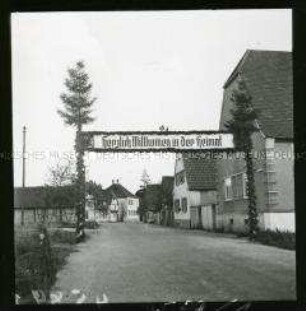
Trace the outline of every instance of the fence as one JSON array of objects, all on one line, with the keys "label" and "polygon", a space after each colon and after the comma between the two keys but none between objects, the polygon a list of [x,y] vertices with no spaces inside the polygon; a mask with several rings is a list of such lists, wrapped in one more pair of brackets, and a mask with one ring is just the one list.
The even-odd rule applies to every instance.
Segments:
[{"label": "fence", "polygon": [[28,225],[32,224],[43,223],[51,225],[62,223],[67,223],[71,224],[76,223],[76,210],[74,206],[70,206],[66,207],[58,207],[50,208],[40,207],[14,208],[14,225]]}]

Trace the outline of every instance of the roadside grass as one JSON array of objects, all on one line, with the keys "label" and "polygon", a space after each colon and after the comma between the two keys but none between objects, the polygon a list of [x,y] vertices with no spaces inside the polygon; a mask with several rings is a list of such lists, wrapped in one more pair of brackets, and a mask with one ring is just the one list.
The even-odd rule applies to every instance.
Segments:
[{"label": "roadside grass", "polygon": [[30,303],[35,304],[32,294],[32,290],[49,290],[56,280],[56,274],[64,265],[69,254],[75,250],[75,235],[74,231],[65,231],[61,229],[56,229],[45,231],[45,236],[42,244],[42,233],[41,229],[37,227],[29,228],[17,228],[15,230],[15,293],[21,297],[19,303],[24,304]]},{"label": "roadside grass", "polygon": [[[260,230],[255,240],[255,241],[265,245],[274,246],[279,248],[291,250],[295,250],[296,245],[295,238],[296,237],[295,233],[287,231],[271,230]],[[241,232],[242,233],[237,233],[237,237],[247,237],[247,233]]]},{"label": "roadside grass", "polygon": [[287,232],[283,232],[278,230],[274,231],[270,230],[266,230],[264,231],[260,231],[256,239],[259,242],[266,245],[274,246],[285,249],[294,250],[296,245],[295,240],[295,233],[286,231]]}]

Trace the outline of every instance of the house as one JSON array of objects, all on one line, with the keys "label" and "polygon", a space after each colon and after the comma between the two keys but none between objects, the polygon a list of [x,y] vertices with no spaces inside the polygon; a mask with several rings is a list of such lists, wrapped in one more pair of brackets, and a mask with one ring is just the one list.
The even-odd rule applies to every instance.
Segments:
[{"label": "house", "polygon": [[[94,195],[90,194],[87,194],[85,198],[85,219],[87,220],[96,221],[97,223],[101,223],[110,221],[114,221],[114,216],[113,218],[111,212],[110,208],[112,200],[112,196],[107,192],[104,190],[100,190],[99,192]],[[115,218],[117,219],[117,215]]]},{"label": "house", "polygon": [[159,224],[160,222],[160,213],[162,206],[162,188],[161,184],[148,184],[144,190],[143,201],[143,202],[145,209],[145,222],[151,223],[155,223]]},{"label": "house", "polygon": [[136,192],[136,194],[139,198],[140,205],[139,206],[140,216],[141,221],[152,223],[161,224],[167,226],[173,225],[173,198],[172,194],[173,190],[173,183],[174,177],[170,176],[163,176],[161,183],[155,184],[149,184],[145,187],[143,187]]},{"label": "house", "polygon": [[145,221],[145,216],[146,210],[144,200],[144,194],[145,190],[143,187],[136,191],[135,195],[138,197],[139,201],[139,206],[138,210],[139,218],[140,221]]},{"label": "house", "polygon": [[174,225],[178,227],[187,228],[201,228],[213,230],[216,226],[216,205],[217,201],[216,166],[216,161],[211,158],[207,158],[204,153],[186,153],[182,154],[178,154],[175,164],[175,174],[173,190]]},{"label": "house", "polygon": [[174,221],[173,206],[173,191],[174,177],[172,176],[164,176],[163,175],[161,184],[162,192],[161,197],[162,195],[161,202],[162,206],[161,213],[161,224],[165,225],[166,226],[172,226]]},{"label": "house", "polygon": [[139,198],[128,190],[117,181],[113,180],[112,185],[105,189],[105,191],[110,198],[111,196],[110,213],[117,213],[117,221],[139,221],[138,209],[139,207]]},{"label": "house", "polygon": [[14,187],[14,222],[16,225],[31,224],[42,222],[46,222],[50,224],[55,224],[63,222],[72,223],[75,221],[75,201],[76,195],[74,187],[70,186],[52,187],[54,186],[38,186],[34,187]]},{"label": "house", "polygon": [[[295,225],[294,208],[294,168],[293,153],[294,149],[293,140],[293,87],[292,64],[292,53],[288,52],[252,50],[247,50],[238,64],[224,85],[223,101],[220,122],[220,130],[225,130],[224,123],[232,118],[230,112],[232,108],[231,95],[237,84],[237,80],[240,76],[244,80],[252,98],[252,106],[259,111],[257,123],[259,130],[253,134],[252,139],[254,151],[253,156],[256,199],[259,216],[259,226],[263,229],[294,231]],[[246,231],[248,204],[246,189],[246,164],[240,153],[233,153],[232,158],[228,157],[218,161],[218,188],[219,206],[217,220],[217,226],[227,231]]]}]

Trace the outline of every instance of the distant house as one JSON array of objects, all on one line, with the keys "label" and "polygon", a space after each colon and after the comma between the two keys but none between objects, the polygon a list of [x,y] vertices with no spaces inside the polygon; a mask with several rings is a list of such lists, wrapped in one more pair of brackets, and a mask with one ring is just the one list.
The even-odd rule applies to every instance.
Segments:
[{"label": "distant house", "polygon": [[173,206],[173,191],[174,177],[172,176],[162,176],[161,189],[162,187],[161,200],[162,207],[161,212],[161,223],[164,225],[168,226],[172,226],[174,221]]},{"label": "distant house", "polygon": [[71,186],[51,187],[53,186],[38,186],[34,187],[18,187],[14,188],[14,224],[25,224],[36,223],[44,221],[51,223],[64,222],[74,222],[75,218],[75,188]]},{"label": "distant house", "polygon": [[148,184],[147,186],[140,189],[135,193],[139,197],[140,203],[140,211],[141,221],[169,226],[173,226],[173,194],[172,196],[173,188],[173,182],[174,178],[171,176],[163,176],[161,183],[157,184]]},{"label": "distant house", "polygon": [[139,206],[138,210],[139,218],[140,221],[145,221],[145,217],[146,209],[144,201],[144,195],[145,189],[143,188],[141,188],[134,194],[138,197],[139,201]]},{"label": "distant house", "polygon": [[175,165],[175,173],[173,193],[174,222],[176,226],[184,228],[194,228],[215,229],[216,225],[216,205],[217,201],[216,182],[216,164],[215,160],[205,157],[201,157],[202,153],[194,154],[187,154],[178,155]]},{"label": "distant house", "polygon": [[[252,97],[253,107],[259,110],[257,123],[260,130],[253,135],[255,182],[257,201],[257,206],[259,213],[260,227],[264,229],[294,230],[294,168],[293,153],[294,149],[293,142],[293,89],[292,66],[292,56],[290,52],[267,51],[247,50],[238,64],[224,85],[222,112],[220,120],[220,130],[225,130],[224,124],[231,118],[230,110],[234,107],[231,101],[231,95],[237,84],[237,80],[239,76],[244,80]],[[246,229],[247,219],[247,209],[248,203],[246,189],[246,172],[245,161],[236,153],[233,159],[223,159],[218,162],[218,183],[219,205],[218,226],[230,231],[242,231]]]},{"label": "distant house", "polygon": [[160,213],[162,206],[162,188],[161,184],[148,184],[145,189],[144,191],[144,195],[143,199],[145,208],[145,221],[151,223],[160,223]]},{"label": "distant house", "polygon": [[[117,212],[118,221],[138,221],[139,219],[138,211],[139,205],[139,198],[128,190],[118,182],[120,181],[118,179],[116,183],[113,179],[113,184],[104,190],[108,196],[112,198],[111,203],[112,206],[117,206]],[[116,210],[113,208],[111,208],[110,212],[114,212]]]}]

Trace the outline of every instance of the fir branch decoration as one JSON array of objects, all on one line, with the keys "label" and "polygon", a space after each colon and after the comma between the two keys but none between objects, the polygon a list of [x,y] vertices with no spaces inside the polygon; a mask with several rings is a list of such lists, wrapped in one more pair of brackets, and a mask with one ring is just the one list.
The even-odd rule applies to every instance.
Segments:
[{"label": "fir branch decoration", "polygon": [[256,122],[258,115],[258,111],[252,107],[252,98],[248,90],[245,82],[240,76],[238,79],[238,87],[233,91],[231,99],[235,108],[230,110],[232,116],[231,120],[225,123],[225,127],[233,134],[233,138],[236,151],[243,152],[245,156],[247,181],[246,181],[248,201],[248,227],[250,240],[254,240],[256,238],[258,231],[258,214],[256,204],[256,197],[254,173],[252,154],[253,145],[252,140],[252,134],[256,131],[258,131],[258,127]]}]

